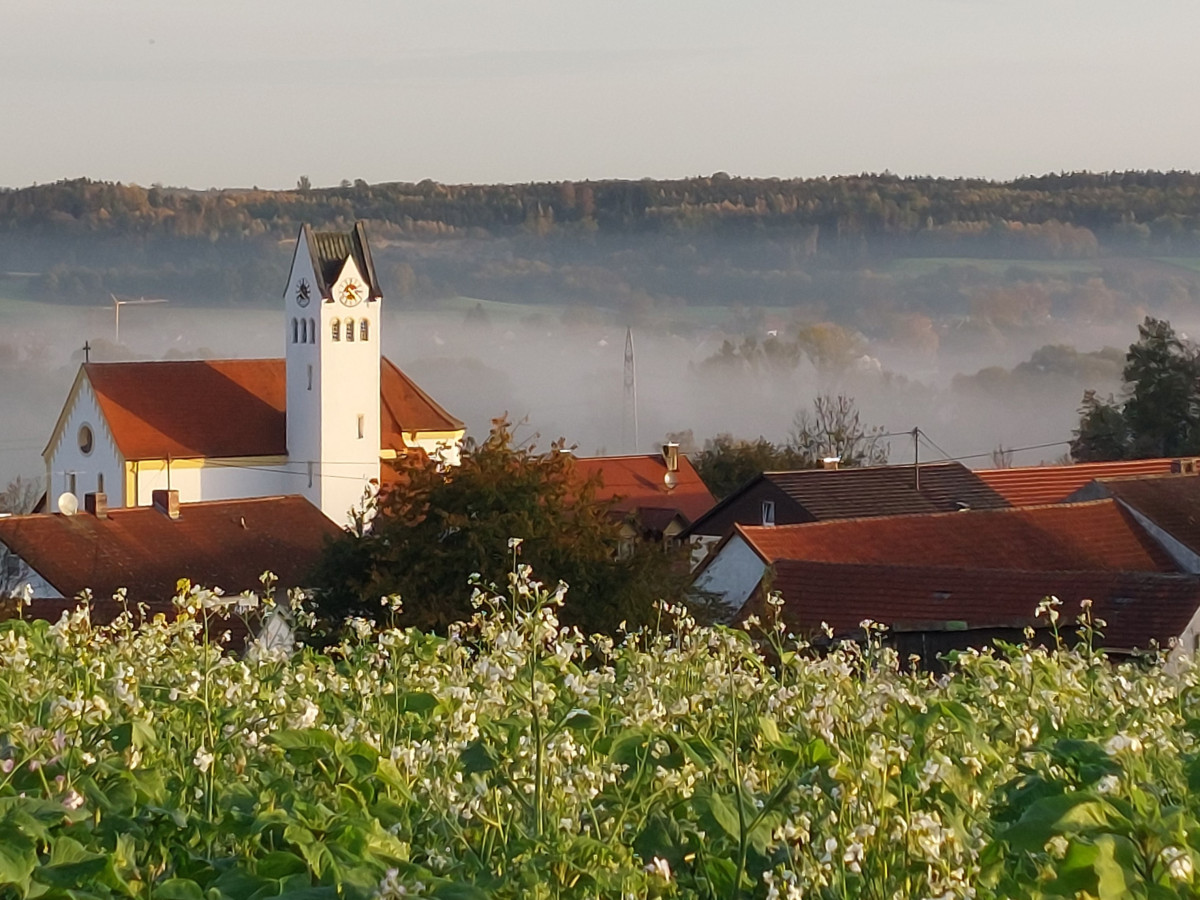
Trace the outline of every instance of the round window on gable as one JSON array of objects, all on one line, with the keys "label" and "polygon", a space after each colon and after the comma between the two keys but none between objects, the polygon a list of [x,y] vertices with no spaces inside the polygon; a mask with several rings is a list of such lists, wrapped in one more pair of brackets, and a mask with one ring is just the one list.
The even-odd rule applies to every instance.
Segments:
[{"label": "round window on gable", "polygon": [[88,455],[92,452],[94,445],[94,436],[91,427],[86,424],[81,426],[78,435],[78,445],[80,450],[84,455]]}]

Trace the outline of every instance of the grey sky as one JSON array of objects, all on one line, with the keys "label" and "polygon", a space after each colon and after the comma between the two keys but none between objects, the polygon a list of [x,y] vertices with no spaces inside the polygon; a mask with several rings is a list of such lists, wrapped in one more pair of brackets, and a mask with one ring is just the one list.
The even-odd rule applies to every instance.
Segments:
[{"label": "grey sky", "polygon": [[1200,118],[1193,113],[1200,80],[1200,4],[1189,0],[864,0],[711,2],[707,0],[378,0],[374,2],[287,0],[0,0],[0,121],[5,122],[0,184],[11,186],[76,177],[181,185],[290,187],[304,173],[318,186],[342,180],[475,182],[688,176],[721,170],[744,175],[808,176],[866,171],[995,177],[1074,169],[1200,168]]}]

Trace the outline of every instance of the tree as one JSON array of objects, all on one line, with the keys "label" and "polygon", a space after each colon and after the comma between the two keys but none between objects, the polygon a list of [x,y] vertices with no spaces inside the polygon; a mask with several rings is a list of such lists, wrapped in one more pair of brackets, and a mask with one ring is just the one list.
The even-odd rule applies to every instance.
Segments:
[{"label": "tree", "polygon": [[1072,458],[1087,461],[1193,455],[1200,454],[1200,348],[1175,332],[1169,322],[1147,317],[1139,327],[1139,339],[1130,345],[1122,375],[1126,399],[1122,405],[1113,397],[1102,401],[1093,390],[1086,391],[1079,411],[1080,419],[1071,447]]},{"label": "tree", "polygon": [[[0,493],[0,514],[22,515],[32,512],[42,493],[40,478],[29,480],[18,477],[9,483],[6,489]],[[10,552],[4,545],[0,543],[0,601],[11,598],[21,587],[29,575],[18,557]]]},{"label": "tree", "polygon": [[814,398],[812,412],[800,410],[793,420],[793,432],[788,442],[777,445],[761,436],[752,441],[735,439],[732,434],[724,433],[706,441],[704,449],[692,458],[693,466],[718,501],[764,471],[781,471],[821,467],[824,457],[837,456],[842,466],[851,467],[887,464],[889,447],[883,443],[883,428],[863,426],[853,398],[843,395],[825,395]]},{"label": "tree", "polygon": [[[489,436],[479,444],[469,440],[462,449],[461,464],[448,472],[424,455],[412,455],[399,462],[396,485],[368,504],[358,529],[330,542],[314,574],[317,603],[325,620],[335,623],[352,614],[374,619],[381,615],[381,597],[399,593],[404,603],[402,623],[440,630],[471,615],[468,581],[474,572],[486,583],[503,584],[517,554],[546,582],[566,581],[570,588],[561,619],[588,632],[614,632],[623,620],[631,628],[652,621],[654,600],[681,600],[687,579],[686,548],[637,541],[621,546],[622,521],[612,512],[612,503],[596,500],[597,483],[578,475],[572,453],[558,440],[546,452],[515,443],[510,422],[503,418],[494,420]],[[519,547],[510,550],[510,539],[520,539]]]},{"label": "tree", "polygon": [[853,399],[845,395],[824,394],[814,398],[812,415],[806,410],[799,411],[794,420],[794,430],[791,442],[809,461],[809,465],[816,465],[825,457],[837,457],[841,466],[854,467],[887,464],[889,447],[883,442],[884,430],[881,426],[869,427],[862,424]]}]

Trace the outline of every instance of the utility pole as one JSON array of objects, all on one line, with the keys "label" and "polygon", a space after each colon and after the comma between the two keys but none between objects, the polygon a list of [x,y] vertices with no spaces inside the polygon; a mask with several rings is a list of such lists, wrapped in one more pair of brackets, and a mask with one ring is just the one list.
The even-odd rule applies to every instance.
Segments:
[{"label": "utility pole", "polygon": [[114,343],[119,345],[120,341],[119,336],[119,317],[121,305],[135,305],[164,303],[169,302],[165,299],[149,299],[145,298],[125,300],[119,300],[115,295],[110,292],[110,296],[113,302],[113,306],[115,313],[115,320]]},{"label": "utility pole", "polygon": [[914,487],[919,493],[920,487],[919,460],[919,443],[920,431],[919,427],[915,426],[912,431],[914,450]]}]

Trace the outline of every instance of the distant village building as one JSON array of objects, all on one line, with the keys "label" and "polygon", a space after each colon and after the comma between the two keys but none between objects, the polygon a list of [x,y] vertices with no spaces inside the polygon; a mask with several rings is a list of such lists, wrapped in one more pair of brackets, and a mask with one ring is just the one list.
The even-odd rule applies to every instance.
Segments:
[{"label": "distant village building", "polygon": [[335,523],[345,525],[368,491],[389,479],[392,470],[380,462],[418,451],[456,465],[465,427],[380,353],[382,294],[362,223],[349,232],[316,233],[305,224],[298,238],[284,296],[285,355],[283,359],[94,363],[82,365],[44,452],[50,508],[61,494],[103,493],[113,508],[150,505],[154,490],[175,490],[182,503],[301,493]]},{"label": "distant village building", "polygon": [[580,457],[575,459],[575,473],[582,480],[595,479],[595,499],[612,502],[614,513],[622,518],[624,540],[643,539],[666,541],[677,539],[685,529],[715,505],[715,499],[690,462],[676,444],[666,444],[661,454],[631,455],[607,457]]}]

